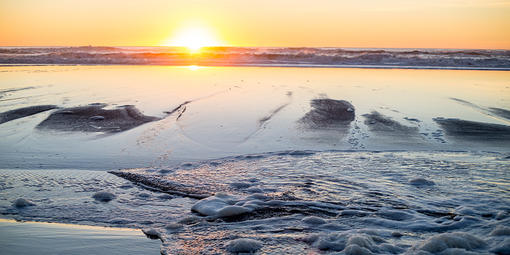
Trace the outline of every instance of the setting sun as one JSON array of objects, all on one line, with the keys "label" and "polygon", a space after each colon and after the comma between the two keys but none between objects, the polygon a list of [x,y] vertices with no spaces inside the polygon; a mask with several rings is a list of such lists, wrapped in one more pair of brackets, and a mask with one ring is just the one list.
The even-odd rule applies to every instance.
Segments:
[{"label": "setting sun", "polygon": [[202,47],[207,46],[217,46],[221,45],[220,41],[216,37],[209,28],[198,26],[191,27],[186,27],[179,30],[163,45],[168,46],[175,46],[184,47],[188,48],[190,52],[198,52]]}]

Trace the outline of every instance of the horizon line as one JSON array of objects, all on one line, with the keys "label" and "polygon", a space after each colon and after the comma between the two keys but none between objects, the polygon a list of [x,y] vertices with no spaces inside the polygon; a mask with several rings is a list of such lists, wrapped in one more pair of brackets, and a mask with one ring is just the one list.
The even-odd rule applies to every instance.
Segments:
[{"label": "horizon line", "polygon": [[[376,47],[340,46],[243,46],[221,45],[213,45],[209,46],[204,46],[200,48],[290,48],[288,49],[297,48],[335,48],[340,49],[344,48],[351,49],[433,49],[456,50],[495,50],[510,51],[510,48],[458,48],[448,47],[444,48],[440,47]],[[140,47],[138,48],[147,47],[175,48],[186,48],[186,46],[177,46],[155,45],[143,45],[145,46],[138,45],[134,46],[124,45],[0,45],[0,48],[14,48],[18,47],[31,48],[55,48],[59,47],[63,48],[96,47]]]}]

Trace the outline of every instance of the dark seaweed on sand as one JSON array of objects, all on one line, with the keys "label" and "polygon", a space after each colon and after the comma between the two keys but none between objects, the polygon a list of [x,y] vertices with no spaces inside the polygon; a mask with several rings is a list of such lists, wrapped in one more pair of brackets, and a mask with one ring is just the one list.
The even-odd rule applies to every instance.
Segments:
[{"label": "dark seaweed on sand", "polygon": [[147,116],[143,114],[134,106],[130,105],[122,106],[112,109],[103,109],[107,104],[91,104],[91,105],[68,108],[61,109],[53,113],[36,127],[39,129],[44,129],[62,131],[96,132],[105,132],[107,133],[120,132],[131,129],[151,121],[160,120],[157,117]]},{"label": "dark seaweed on sand", "polygon": [[364,114],[365,119],[364,123],[368,126],[371,131],[393,132],[394,131],[409,133],[417,133],[418,129],[415,127],[411,127],[403,125],[387,116],[383,115],[376,111],[374,111],[368,114]]},{"label": "dark seaweed on sand", "polygon": [[305,114],[305,116],[300,119],[300,122],[304,124],[309,128],[328,128],[336,126],[342,126],[349,125],[355,118],[355,110],[354,106],[350,103],[344,100],[324,99],[313,99],[311,102],[312,110]]},{"label": "dark seaweed on sand", "polygon": [[510,140],[510,126],[488,123],[470,121],[452,118],[435,118],[434,121],[440,125],[443,130],[445,130],[446,134],[450,136],[474,140],[481,140],[488,141],[486,140],[499,141],[506,141]]}]

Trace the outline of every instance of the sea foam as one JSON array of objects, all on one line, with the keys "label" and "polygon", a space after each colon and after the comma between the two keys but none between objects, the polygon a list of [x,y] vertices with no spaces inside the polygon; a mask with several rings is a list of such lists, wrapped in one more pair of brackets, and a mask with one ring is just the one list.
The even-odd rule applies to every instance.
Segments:
[{"label": "sea foam", "polygon": [[8,47],[0,47],[0,64],[89,64],[116,65],[120,64],[141,65],[211,65],[272,66],[342,67],[395,68],[464,69],[510,70],[510,55],[508,50],[461,50],[439,49],[368,49],[332,48],[267,48],[209,47],[201,48],[201,55],[190,55],[186,49],[177,47],[55,47],[51,48],[33,47],[16,48]]}]

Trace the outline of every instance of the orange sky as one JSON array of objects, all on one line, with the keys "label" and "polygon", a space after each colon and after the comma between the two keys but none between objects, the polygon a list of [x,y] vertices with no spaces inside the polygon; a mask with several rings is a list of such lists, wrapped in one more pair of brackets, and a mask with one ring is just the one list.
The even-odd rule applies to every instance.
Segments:
[{"label": "orange sky", "polygon": [[316,0],[312,1],[298,0],[259,0],[255,1],[227,0],[77,0],[0,0],[0,46],[69,46],[92,45],[133,46],[151,46],[168,44],[179,30],[193,25],[207,29],[225,46],[290,46],[373,47],[439,48],[489,48],[510,49],[510,0],[430,0],[426,1],[410,0]]}]

